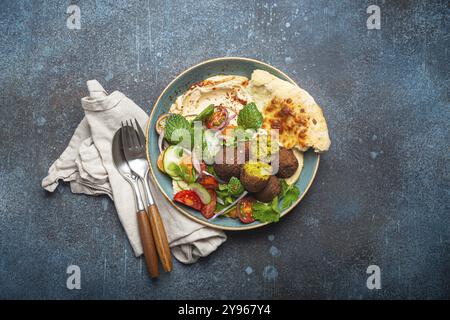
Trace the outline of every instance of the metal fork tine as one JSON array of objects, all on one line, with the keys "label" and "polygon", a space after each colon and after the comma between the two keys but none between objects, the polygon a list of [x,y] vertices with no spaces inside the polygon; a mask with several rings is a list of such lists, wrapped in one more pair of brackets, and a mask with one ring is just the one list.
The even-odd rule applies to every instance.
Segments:
[{"label": "metal fork tine", "polygon": [[139,139],[141,143],[141,148],[144,147],[145,147],[146,141],[145,136],[142,130],[142,129],[137,121],[137,119],[133,119],[135,120],[135,122],[137,129]]},{"label": "metal fork tine", "polygon": [[122,143],[123,149],[128,148],[129,144],[128,146],[127,134],[127,131],[125,126],[124,125],[123,121],[121,121],[121,133]]},{"label": "metal fork tine", "polygon": [[135,140],[133,140],[137,143],[133,146],[137,149],[140,149],[141,143],[139,137],[139,136],[136,131],[133,121],[130,118],[130,122],[133,133],[133,136]]},{"label": "metal fork tine", "polygon": [[128,119],[126,122],[127,126],[127,130],[128,144],[129,150],[134,151],[135,145],[134,139],[134,134],[132,133],[132,129],[133,130],[131,126],[128,122]]},{"label": "metal fork tine", "polygon": [[[146,159],[146,151],[144,139],[140,139],[139,126],[136,130],[134,127],[133,119],[123,120],[121,131],[123,135],[123,139],[122,139],[124,147],[123,149],[125,157],[129,166],[132,171],[143,179],[148,172],[148,164]],[[138,143],[142,140],[142,145]]]},{"label": "metal fork tine", "polygon": [[[129,130],[132,143],[133,148],[136,150],[140,148],[140,144],[138,139],[137,134],[133,126],[133,123],[131,119],[130,121]],[[128,120],[127,123],[128,125]]]},{"label": "metal fork tine", "polygon": [[123,136],[123,141],[124,149],[128,149],[129,150],[131,146],[130,143],[130,139],[128,129],[128,124],[126,121],[124,125],[122,122]]}]

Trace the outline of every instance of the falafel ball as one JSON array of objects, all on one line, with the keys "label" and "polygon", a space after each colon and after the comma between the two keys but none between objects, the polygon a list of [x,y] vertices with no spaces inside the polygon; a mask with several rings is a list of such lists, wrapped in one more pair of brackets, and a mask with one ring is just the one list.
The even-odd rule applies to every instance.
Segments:
[{"label": "falafel ball", "polygon": [[297,159],[292,150],[282,147],[279,151],[279,167],[278,171],[276,175],[280,178],[288,178],[292,176],[296,171],[298,168],[299,164]]},{"label": "falafel ball", "polygon": [[[215,162],[213,166],[216,173],[219,178],[227,182],[233,177],[239,178],[242,164],[240,162],[245,160],[244,158],[242,161],[238,155],[238,149],[236,148],[233,149],[233,153],[230,157],[227,153],[227,148],[224,146],[220,152],[216,155]],[[227,163],[227,158],[229,158],[229,162],[233,163]]]},{"label": "falafel ball", "polygon": [[268,180],[267,185],[260,191],[254,195],[257,200],[263,202],[267,203],[273,200],[276,196],[280,194],[281,190],[281,185],[279,179],[275,176],[271,176]]},{"label": "falafel ball", "polygon": [[242,166],[240,176],[240,180],[245,189],[250,192],[258,192],[262,190],[267,184],[270,178],[271,166],[268,164],[260,162],[248,162]]}]

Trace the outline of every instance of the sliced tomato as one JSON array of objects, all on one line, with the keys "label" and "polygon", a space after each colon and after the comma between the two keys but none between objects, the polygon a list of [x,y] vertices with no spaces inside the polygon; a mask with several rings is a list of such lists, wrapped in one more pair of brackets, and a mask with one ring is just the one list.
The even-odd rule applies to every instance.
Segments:
[{"label": "sliced tomato", "polygon": [[198,211],[202,210],[202,203],[199,197],[194,191],[190,190],[184,190],[177,192],[174,197],[174,200],[192,208]]},{"label": "sliced tomato", "polygon": [[237,211],[237,210],[238,209],[234,208],[225,214],[227,215],[227,216],[233,219],[234,219],[238,218]]},{"label": "sliced tomato", "polygon": [[217,190],[219,182],[212,176],[211,176],[204,174],[200,179],[199,177],[198,183],[199,183],[204,187],[207,189]]},{"label": "sliced tomato", "polygon": [[241,221],[241,222],[246,224],[254,222],[255,220],[252,215],[253,211],[252,209],[252,205],[255,201],[256,200],[251,197],[247,197],[243,199],[242,199],[238,206],[237,207],[237,212],[238,216]]},{"label": "sliced tomato", "polygon": [[207,120],[205,124],[208,129],[212,129],[219,128],[224,125],[228,117],[228,112],[226,108],[221,106],[217,106],[219,107],[216,107],[213,113]]},{"label": "sliced tomato", "polygon": [[213,215],[214,217],[214,212],[216,208],[217,198],[216,193],[214,190],[208,189],[209,194],[210,192],[211,197],[211,201],[207,204],[202,206],[201,211],[202,215],[207,219],[210,219]]}]

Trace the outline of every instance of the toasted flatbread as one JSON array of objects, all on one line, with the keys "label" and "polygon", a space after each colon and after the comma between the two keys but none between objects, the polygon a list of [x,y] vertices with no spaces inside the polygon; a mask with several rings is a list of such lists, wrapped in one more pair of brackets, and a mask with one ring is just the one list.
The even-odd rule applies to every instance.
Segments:
[{"label": "toasted flatbread", "polygon": [[330,140],[327,125],[322,111],[310,94],[296,85],[280,79],[265,71],[261,70],[255,70],[252,75],[247,89],[252,96],[258,108],[263,112],[264,118],[263,128],[267,130],[270,129],[279,129],[279,139],[282,145],[287,148],[297,148],[303,152],[312,147],[315,152],[323,152],[328,150],[330,146]]}]

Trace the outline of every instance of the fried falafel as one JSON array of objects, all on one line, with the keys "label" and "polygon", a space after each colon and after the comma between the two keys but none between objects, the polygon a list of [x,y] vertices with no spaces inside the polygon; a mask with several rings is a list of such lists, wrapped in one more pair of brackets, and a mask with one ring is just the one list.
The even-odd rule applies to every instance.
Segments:
[{"label": "fried falafel", "polygon": [[261,162],[248,162],[242,166],[240,176],[240,180],[245,189],[250,192],[258,192],[264,188],[267,184],[271,174],[271,167],[269,164]]},{"label": "fried falafel", "polygon": [[278,154],[279,167],[276,175],[280,178],[288,178],[292,176],[296,171],[299,165],[298,161],[292,150],[281,147]]},{"label": "fried falafel", "polygon": [[281,190],[281,185],[279,179],[275,176],[271,175],[265,187],[254,195],[257,200],[263,202],[267,203],[273,200],[276,196],[280,194]]},{"label": "fried falafel", "polygon": [[[224,146],[220,152],[216,155],[215,162],[213,166],[216,173],[219,178],[227,182],[233,177],[239,178],[240,176],[241,168],[243,163],[248,160],[249,155],[248,146],[246,143],[242,149],[242,147],[230,149]],[[230,150],[232,150],[232,152],[229,156]]]}]

